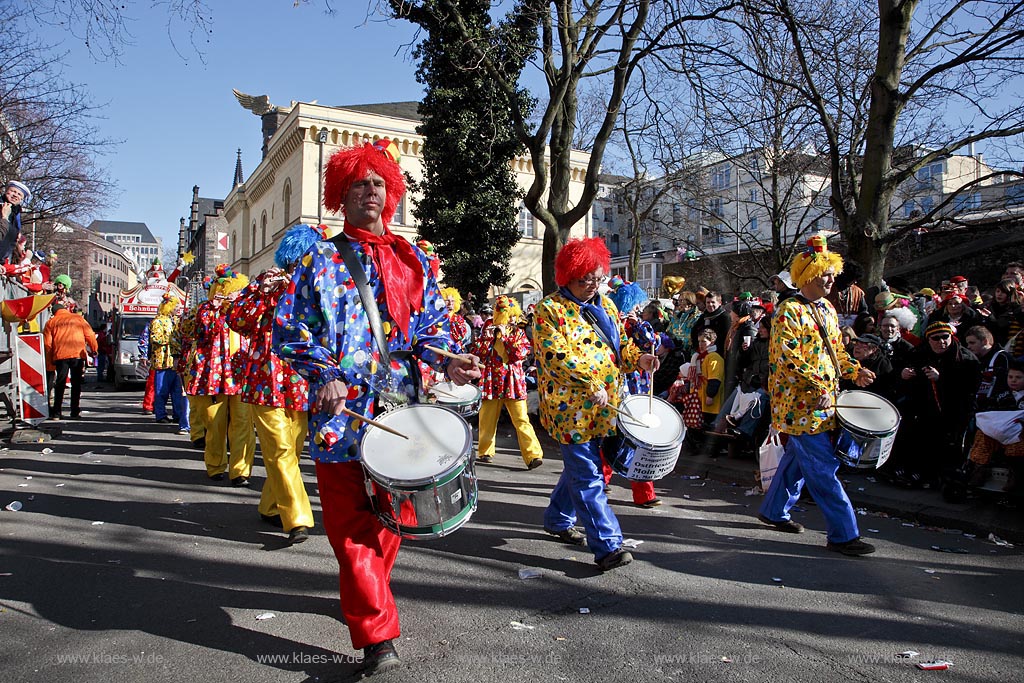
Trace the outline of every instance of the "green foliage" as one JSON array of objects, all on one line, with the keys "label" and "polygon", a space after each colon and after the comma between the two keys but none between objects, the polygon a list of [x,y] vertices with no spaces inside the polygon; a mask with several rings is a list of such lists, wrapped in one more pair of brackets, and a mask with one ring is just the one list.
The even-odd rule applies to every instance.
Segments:
[{"label": "green foliage", "polygon": [[[414,209],[422,236],[433,243],[440,257],[446,283],[479,301],[486,297],[489,286],[505,286],[510,280],[509,258],[519,238],[518,207],[522,194],[509,163],[522,151],[509,116],[509,100],[482,68],[465,67],[475,61],[455,25],[444,17],[443,2],[427,1],[419,4],[418,11],[403,16],[426,30],[428,36],[418,45],[414,53],[420,64],[416,76],[428,89],[419,109],[423,121],[417,131],[424,136],[424,177],[416,186],[422,198]],[[458,0],[455,4],[473,34],[483,36],[490,23],[487,0]],[[491,48],[513,75],[522,70],[522,50],[505,50],[498,44]]]}]

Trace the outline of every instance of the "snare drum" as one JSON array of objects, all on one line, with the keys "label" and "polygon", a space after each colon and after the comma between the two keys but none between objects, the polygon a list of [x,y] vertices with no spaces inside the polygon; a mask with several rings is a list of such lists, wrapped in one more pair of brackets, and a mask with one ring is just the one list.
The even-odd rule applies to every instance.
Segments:
[{"label": "snare drum", "polygon": [[867,391],[852,390],[840,392],[836,404],[836,413],[841,429],[835,451],[836,457],[847,466],[857,469],[874,469],[882,466],[890,456],[900,422],[900,414],[893,404],[879,395]]},{"label": "snare drum", "polygon": [[611,459],[612,469],[624,477],[636,481],[650,481],[660,479],[672,472],[678,459],[686,431],[681,416],[673,405],[660,398],[643,395],[633,395],[625,398],[620,405],[617,417],[619,435],[605,441],[609,451],[614,450]]},{"label": "snare drum", "polygon": [[374,419],[410,438],[405,439],[368,424],[360,446],[366,485],[378,518],[388,530],[406,539],[435,539],[452,533],[468,521],[476,508],[478,491],[471,455],[472,443],[469,426],[461,416],[447,409],[431,404],[415,404],[397,408]]},{"label": "snare drum", "polygon": [[471,384],[457,385],[450,381],[443,381],[430,386],[427,390],[431,397],[433,397],[437,404],[449,409],[466,418],[476,415],[480,409],[482,394],[481,388]]}]

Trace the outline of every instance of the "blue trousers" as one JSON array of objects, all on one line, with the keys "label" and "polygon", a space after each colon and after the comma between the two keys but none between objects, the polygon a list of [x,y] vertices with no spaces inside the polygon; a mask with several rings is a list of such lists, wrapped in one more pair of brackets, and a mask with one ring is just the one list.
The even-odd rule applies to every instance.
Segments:
[{"label": "blue trousers", "polygon": [[790,519],[789,511],[799,500],[802,487],[805,483],[826,520],[828,542],[843,543],[856,539],[860,536],[854,509],[842,485],[836,475],[839,466],[829,434],[819,434],[789,435],[784,454],[760,510],[761,514],[774,521],[785,521]]},{"label": "blue trousers", "polygon": [[180,378],[173,369],[155,370],[154,377],[154,389],[155,393],[154,408],[154,415],[157,421],[166,418],[166,404],[169,395],[172,403],[173,413],[179,423],[179,429],[189,430],[189,412]]},{"label": "blue trousers", "polygon": [[597,439],[578,444],[560,444],[560,450],[563,460],[563,471],[551,495],[550,502],[544,513],[544,524],[546,528],[557,531],[568,529],[579,520],[585,530],[589,547],[594,554],[595,560],[599,560],[621,547],[623,539],[618,521],[610,507],[605,493],[600,451],[602,439]]}]

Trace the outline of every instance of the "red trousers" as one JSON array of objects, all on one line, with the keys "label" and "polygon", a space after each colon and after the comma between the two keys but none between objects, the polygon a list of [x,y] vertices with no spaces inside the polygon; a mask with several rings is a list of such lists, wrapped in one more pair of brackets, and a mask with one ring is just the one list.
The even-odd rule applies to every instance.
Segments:
[{"label": "red trousers", "polygon": [[390,585],[391,574],[401,541],[400,537],[386,529],[374,513],[366,492],[362,467],[358,462],[329,463],[317,462],[316,469],[324,526],[339,566],[340,600],[342,612],[349,629],[353,648],[358,649],[400,636],[399,616]]},{"label": "red trousers", "polygon": [[155,395],[155,370],[151,368],[148,374],[143,401],[142,405],[144,410],[149,411],[154,411]]},{"label": "red trousers", "polygon": [[[635,504],[644,504],[656,498],[653,481],[630,481],[633,500]],[[609,486],[613,473],[613,469],[602,452],[602,472],[605,486]]]}]

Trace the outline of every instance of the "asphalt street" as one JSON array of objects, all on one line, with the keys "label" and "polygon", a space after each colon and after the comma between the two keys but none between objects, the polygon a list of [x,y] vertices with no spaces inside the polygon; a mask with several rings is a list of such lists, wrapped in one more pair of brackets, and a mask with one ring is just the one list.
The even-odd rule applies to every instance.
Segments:
[{"label": "asphalt street", "polygon": [[[860,517],[862,534],[879,548],[873,556],[851,559],[826,550],[822,518],[810,503],[798,515],[809,530],[800,536],[774,532],[753,518],[761,498],[745,495],[745,487],[700,475],[671,475],[656,484],[665,505],[649,510],[632,506],[627,481],[615,479],[610,496],[626,537],[639,542],[632,565],[602,574],[585,548],[566,546],[541,531],[542,510],[562,468],[554,444],[545,440],[545,465],[528,472],[519,457],[510,426],[502,424],[495,463],[480,466],[480,507],[466,526],[440,541],[404,541],[392,579],[404,630],[397,647],[406,666],[379,677],[388,681],[837,681],[916,681],[931,677],[976,683],[1018,680],[1024,667],[1024,567],[1020,546],[997,545],[983,537],[866,509]],[[83,398],[84,420],[61,422],[62,434],[47,443],[11,445],[0,453],[0,508],[19,500],[20,511],[0,510],[0,667],[5,681],[69,681],[115,683],[122,681],[342,681],[355,679],[359,665],[338,610],[336,562],[320,527],[305,544],[287,548],[283,534],[260,522],[256,508],[263,476],[258,457],[251,490],[210,481],[186,437],[140,413],[140,392],[87,391]],[[302,467],[318,521],[319,508],[312,462]],[[935,660],[953,662],[947,671],[921,671],[915,664]]]}]

